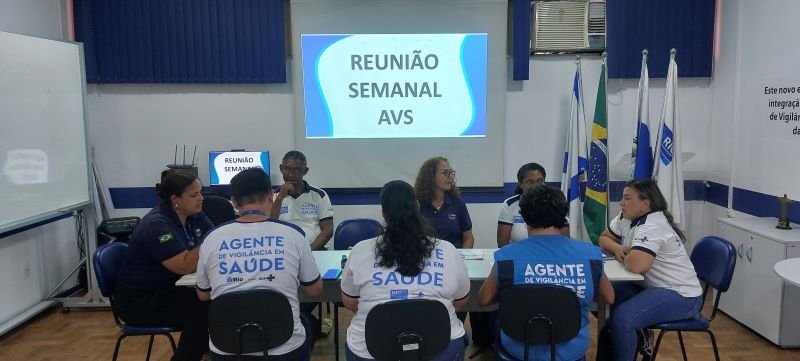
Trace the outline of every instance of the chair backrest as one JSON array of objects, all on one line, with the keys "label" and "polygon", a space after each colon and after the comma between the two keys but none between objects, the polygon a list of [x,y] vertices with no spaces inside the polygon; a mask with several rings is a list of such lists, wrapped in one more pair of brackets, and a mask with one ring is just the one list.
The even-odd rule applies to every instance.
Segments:
[{"label": "chair backrest", "polygon": [[695,244],[690,258],[699,279],[714,288],[722,292],[726,292],[729,288],[733,275],[736,262],[736,251],[734,246],[728,241],[722,238],[715,236],[707,236],[702,238]]},{"label": "chair backrest", "polygon": [[334,235],[334,250],[345,250],[350,248],[360,241],[376,237],[383,231],[383,226],[377,220],[365,218],[356,218],[346,220],[337,226]]},{"label": "chair backrest", "polygon": [[128,246],[126,243],[117,242],[113,242],[104,245],[97,249],[93,257],[93,266],[101,293],[104,297],[111,297],[116,287],[117,276],[123,259]]},{"label": "chair backrest", "polygon": [[203,213],[210,219],[215,226],[225,223],[236,218],[234,208],[228,199],[218,196],[209,195],[204,197],[202,209]]},{"label": "chair backrest", "polygon": [[377,360],[388,361],[415,359],[416,360],[428,360],[446,349],[450,341],[450,321],[449,314],[445,306],[439,301],[427,299],[414,299],[410,300],[397,300],[379,304],[372,308],[366,318],[365,331],[367,348],[370,354]]},{"label": "chair backrest", "polygon": [[[516,341],[526,343],[526,334],[530,331],[530,339],[528,344],[539,345],[551,344],[550,332],[552,332],[552,340],[555,344],[568,341],[578,335],[581,327],[581,311],[579,302],[575,292],[566,287],[555,285],[520,285],[505,289],[501,292],[499,307],[501,328],[506,335]],[[553,326],[551,331],[546,322],[533,322],[537,320],[546,320]]]},{"label": "chair backrest", "polygon": [[293,315],[288,299],[282,294],[268,288],[227,293],[220,296],[211,301],[209,308],[209,333],[211,341],[217,349],[227,353],[242,354],[261,351],[265,352],[288,341],[292,335],[294,326]]}]

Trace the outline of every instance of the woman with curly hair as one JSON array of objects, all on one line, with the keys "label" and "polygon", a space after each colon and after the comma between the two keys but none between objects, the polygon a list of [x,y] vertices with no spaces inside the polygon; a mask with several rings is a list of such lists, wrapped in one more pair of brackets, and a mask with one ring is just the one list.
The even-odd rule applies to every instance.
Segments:
[{"label": "woman with curly hair", "polygon": [[431,225],[434,229],[437,237],[451,243],[457,248],[473,248],[474,240],[470,215],[465,204],[460,197],[460,192],[456,184],[456,171],[451,168],[448,159],[441,157],[433,157],[423,163],[418,172],[414,186],[416,197],[420,204],[420,213]]},{"label": "woman with curly hair", "polygon": [[342,300],[345,306],[355,313],[347,332],[346,353],[347,361],[358,361],[375,359],[367,350],[365,335],[365,324],[368,313],[375,306],[392,300],[391,291],[400,287],[407,290],[407,295],[417,295],[442,302],[447,309],[450,317],[450,345],[431,360],[441,361],[463,360],[465,347],[463,323],[456,316],[455,309],[467,305],[470,288],[470,282],[466,266],[458,251],[452,244],[433,237],[419,213],[419,205],[415,198],[414,191],[408,183],[397,180],[384,184],[380,194],[381,206],[386,225],[382,234],[375,238],[359,242],[352,250],[344,269],[341,282]]}]

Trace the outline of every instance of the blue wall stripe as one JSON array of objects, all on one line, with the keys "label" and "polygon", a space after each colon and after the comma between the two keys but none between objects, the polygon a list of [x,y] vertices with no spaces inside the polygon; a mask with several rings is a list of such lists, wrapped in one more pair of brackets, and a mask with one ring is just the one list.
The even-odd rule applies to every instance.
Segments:
[{"label": "blue wall stripe", "polygon": [[[777,218],[780,214],[780,209],[777,195],[766,194],[734,187],[733,192],[733,209],[742,212],[759,217],[772,217]],[[791,222],[800,223],[800,206],[794,201],[789,207],[788,217]]]},{"label": "blue wall stripe", "polygon": [[[775,195],[761,193],[739,188],[733,188],[733,209],[737,211],[760,217],[779,217],[779,206]],[[689,201],[704,201],[727,208],[729,186],[714,182],[698,180],[686,180],[684,184],[684,200]],[[153,208],[159,200],[153,187],[110,188],[111,197],[115,207],[119,209],[134,208]],[[352,188],[350,189],[328,189],[332,204],[337,205],[376,205],[380,204],[378,188]],[[488,190],[484,189],[474,190],[467,188],[463,190],[462,197],[466,203],[499,203],[512,195],[516,183],[505,183],[502,188]],[[610,196],[611,202],[620,202],[625,181],[611,181],[610,186]],[[800,203],[793,203],[789,209],[789,217],[792,222],[800,223]],[[228,188],[211,188],[205,187],[203,192],[229,194]],[[25,230],[37,226],[71,216],[65,215],[21,230]],[[559,182],[547,182],[550,186],[559,187]],[[2,234],[1,238],[11,234]]]},{"label": "blue wall stripe", "polygon": [[[776,196],[761,193],[739,188],[733,188],[733,209],[741,212],[760,217],[779,217],[779,206]],[[110,188],[111,198],[116,209],[151,208],[158,204],[159,200],[153,187]],[[700,180],[685,180],[684,185],[684,200],[689,201],[705,201],[723,207],[727,207],[728,185]],[[350,188],[348,189],[327,189],[333,205],[379,205],[379,188]],[[510,182],[503,185],[502,189],[479,189],[475,190],[468,188],[462,189],[462,197],[466,203],[499,203],[512,195],[516,183]],[[610,192],[610,202],[619,202],[626,181],[612,181],[609,186]],[[790,205],[789,218],[792,222],[800,223],[800,206],[797,202]],[[224,194],[230,192],[226,187],[212,188],[205,187],[203,192]],[[71,216],[65,215],[24,228],[24,230]],[[547,182],[549,186],[560,187],[559,182]],[[11,234],[1,234],[1,238]]]},{"label": "blue wall stripe", "polygon": [[708,181],[708,188],[706,194],[706,201],[717,205],[723,207],[728,208],[728,198],[729,186],[727,185]]},{"label": "blue wall stripe", "polygon": [[[115,208],[121,209],[132,208],[151,208],[158,204],[159,200],[153,187],[126,187],[122,188],[111,188],[110,192]],[[338,188],[334,189],[325,189],[331,198],[332,205],[375,205],[380,204],[379,195],[380,188]],[[499,203],[512,195],[517,183],[510,182],[504,184],[502,188],[462,188],[462,198],[467,203]],[[705,200],[707,196],[707,190],[702,180],[686,180],[684,184],[684,197],[686,201]],[[610,185],[610,198],[612,202],[617,202],[621,199],[624,186],[627,181],[612,181]],[[212,188],[204,187],[204,192],[218,194],[227,197],[230,191],[228,186],[216,186]],[[560,182],[548,182],[547,184],[556,188],[560,187]]]},{"label": "blue wall stripe", "polygon": [[57,216],[25,226],[2,233],[0,233],[0,239],[16,234],[35,228],[51,223],[64,219],[72,217],[74,213],[65,213],[65,214]]}]

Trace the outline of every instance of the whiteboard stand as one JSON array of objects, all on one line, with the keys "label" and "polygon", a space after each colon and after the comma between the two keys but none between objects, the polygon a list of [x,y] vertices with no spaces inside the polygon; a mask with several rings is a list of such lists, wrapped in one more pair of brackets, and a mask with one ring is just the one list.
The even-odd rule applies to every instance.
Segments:
[{"label": "whiteboard stand", "polygon": [[[71,308],[96,307],[110,307],[110,302],[100,292],[95,275],[93,261],[92,257],[96,250],[96,224],[94,204],[93,203],[88,206],[77,210],[77,217],[82,218],[84,223],[82,231],[84,239],[83,243],[85,255],[67,276],[60,282],[55,287],[49,294],[47,298],[53,301],[60,302],[63,310],[67,311]],[[51,297],[58,292],[59,288],[75,274],[80,269],[82,265],[86,265],[87,287],[86,293],[82,296],[78,297],[67,297],[56,298]]]}]

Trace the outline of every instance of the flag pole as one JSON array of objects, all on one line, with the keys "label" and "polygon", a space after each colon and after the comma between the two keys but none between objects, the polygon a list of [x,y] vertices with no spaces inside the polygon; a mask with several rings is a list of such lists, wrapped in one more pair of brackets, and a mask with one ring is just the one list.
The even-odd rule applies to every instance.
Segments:
[{"label": "flag pole", "polygon": [[[606,223],[610,225],[610,170],[609,157],[607,154],[606,159],[606,210]],[[605,50],[602,55],[602,63],[606,69],[603,81],[605,82],[606,98],[606,107],[608,102],[608,67],[607,62],[608,54]],[[606,111],[606,125],[608,128],[608,117]],[[610,144],[609,139],[607,135],[606,141],[608,146]]]},{"label": "flag pole", "polygon": [[[661,141],[662,133],[664,125],[664,119],[660,119],[658,126],[658,129],[657,133],[653,159],[654,159],[653,173],[650,178],[656,180],[656,176],[655,167],[659,156],[661,145]],[[670,60],[668,64],[668,71],[667,75],[669,75],[669,71],[671,68],[671,63],[675,60],[677,51],[673,47],[670,51]]]}]

